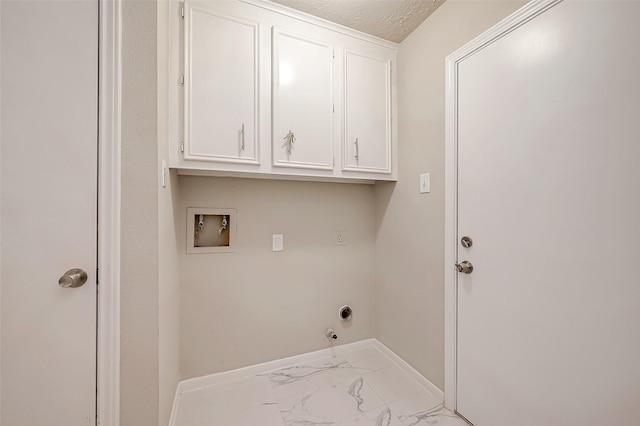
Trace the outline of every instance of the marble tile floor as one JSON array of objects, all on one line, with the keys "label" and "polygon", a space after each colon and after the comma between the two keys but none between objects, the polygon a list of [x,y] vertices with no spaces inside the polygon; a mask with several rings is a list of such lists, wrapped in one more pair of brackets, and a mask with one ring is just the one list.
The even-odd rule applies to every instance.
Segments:
[{"label": "marble tile floor", "polygon": [[299,364],[265,373],[182,393],[179,397],[173,426],[318,426],[322,425],[357,426],[363,425],[380,426],[469,426],[464,421],[443,407],[441,402],[375,347],[369,347],[313,362]]}]

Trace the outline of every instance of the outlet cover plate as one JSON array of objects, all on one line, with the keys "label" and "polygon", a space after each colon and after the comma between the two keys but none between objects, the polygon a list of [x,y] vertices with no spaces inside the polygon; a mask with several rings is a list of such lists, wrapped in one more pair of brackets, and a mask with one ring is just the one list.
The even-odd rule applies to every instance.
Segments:
[{"label": "outlet cover plate", "polygon": [[272,251],[275,252],[280,252],[284,250],[284,238],[283,234],[272,234]]}]

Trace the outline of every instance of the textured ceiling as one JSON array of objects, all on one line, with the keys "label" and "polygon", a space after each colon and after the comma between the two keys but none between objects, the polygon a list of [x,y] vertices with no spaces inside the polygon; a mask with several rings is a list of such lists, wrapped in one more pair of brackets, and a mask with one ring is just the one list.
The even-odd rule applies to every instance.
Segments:
[{"label": "textured ceiling", "polygon": [[275,2],[342,25],[388,40],[399,43],[445,1],[443,0],[271,0]]}]

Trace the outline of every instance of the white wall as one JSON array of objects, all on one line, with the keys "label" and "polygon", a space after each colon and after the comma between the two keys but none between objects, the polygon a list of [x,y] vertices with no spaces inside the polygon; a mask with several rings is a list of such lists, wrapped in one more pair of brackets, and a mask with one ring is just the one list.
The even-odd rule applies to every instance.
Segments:
[{"label": "white wall", "polygon": [[[375,197],[376,239],[376,309],[376,337],[389,347],[440,388],[444,388],[444,285],[443,281],[444,255],[444,129],[445,57],[523,5],[522,1],[465,1],[449,0],[441,6],[400,45],[398,57],[398,102],[399,146],[398,183],[376,184]],[[431,194],[418,194],[419,173],[431,173]]]},{"label": "white wall", "polygon": [[122,1],[122,112],[121,124],[122,162],[121,260],[121,387],[120,398],[122,426],[158,426],[159,382],[158,317],[159,313],[158,276],[158,222],[157,149],[156,8],[156,1]]},{"label": "white wall", "polygon": [[[395,184],[360,185],[172,176],[168,188],[159,190],[157,160],[164,154],[162,129],[156,134],[164,100],[157,98],[156,71],[161,80],[156,49],[156,2],[146,1],[123,2],[123,95],[122,140],[123,149],[121,422],[122,426],[163,424],[181,360],[183,378],[226,370],[327,347],[324,329],[335,326],[341,344],[377,336],[438,386],[443,387],[443,233],[444,57],[522,4],[518,2],[447,1],[401,45],[399,60],[399,182]],[[238,251],[232,254],[186,254],[186,207],[226,207],[238,209]],[[346,302],[354,306],[354,320],[348,329],[340,327],[336,309]],[[418,174],[427,171],[432,174],[432,194],[418,195]],[[285,252],[271,253],[271,233],[285,233]],[[347,231],[348,246],[333,246],[333,231]],[[177,269],[171,244],[175,237],[180,261],[180,291],[176,282]],[[171,348],[180,333],[180,354]]]},{"label": "white wall", "polygon": [[[324,334],[327,327],[335,327],[341,344],[373,337],[374,249],[373,186],[365,185],[179,176],[179,216],[176,224],[181,261],[182,304],[181,309],[181,353],[183,378],[218,372],[329,347],[330,343]],[[237,208],[237,237],[235,253],[186,254],[186,211],[188,207]],[[354,318],[347,327],[340,326],[338,308],[347,302],[354,308]],[[271,242],[273,233],[284,233],[284,252],[271,252]],[[334,231],[346,231],[347,246],[334,245]]]},{"label": "white wall", "polygon": [[168,163],[169,150],[168,107],[169,63],[168,59],[169,49],[169,36],[168,25],[170,2],[157,2],[158,21],[157,34],[158,116],[158,207],[159,291],[159,425],[168,425],[175,394],[180,377],[180,276],[174,213],[177,197],[177,176],[167,170],[165,176],[165,187],[162,189],[163,173],[161,166],[163,158]]}]

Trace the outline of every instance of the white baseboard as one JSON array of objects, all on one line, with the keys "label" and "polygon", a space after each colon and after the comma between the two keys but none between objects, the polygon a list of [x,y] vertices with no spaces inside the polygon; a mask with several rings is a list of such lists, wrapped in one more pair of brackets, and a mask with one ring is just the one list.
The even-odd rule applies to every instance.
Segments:
[{"label": "white baseboard", "polygon": [[232,370],[184,380],[179,383],[176,392],[169,425],[174,426],[180,395],[215,385],[259,374],[263,374],[275,370],[297,364],[311,362],[333,356],[337,356],[358,350],[372,347],[377,349],[413,378],[421,385],[439,399],[444,402],[444,392],[437,387],[386,346],[377,340],[372,338],[303,354],[280,359]]},{"label": "white baseboard", "polygon": [[421,385],[440,400],[444,402],[444,392],[422,375],[410,365],[377,339],[372,339],[374,342],[373,346],[389,358],[404,371],[417,381]]},{"label": "white baseboard", "polygon": [[172,408],[169,421],[169,426],[173,426],[175,425],[177,410],[178,408],[179,398],[181,394],[180,390],[180,386],[181,382],[180,382],[177,387],[174,397],[174,399]]}]

